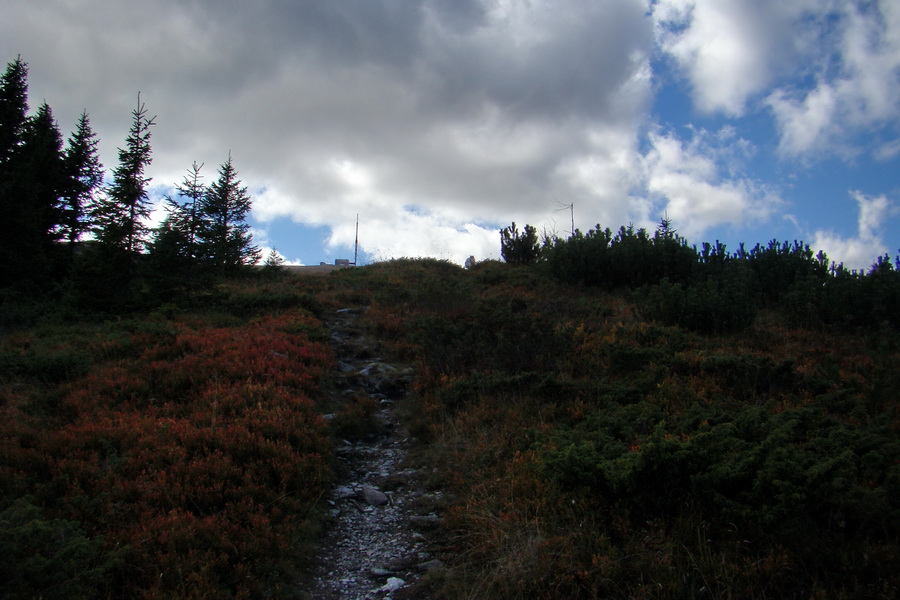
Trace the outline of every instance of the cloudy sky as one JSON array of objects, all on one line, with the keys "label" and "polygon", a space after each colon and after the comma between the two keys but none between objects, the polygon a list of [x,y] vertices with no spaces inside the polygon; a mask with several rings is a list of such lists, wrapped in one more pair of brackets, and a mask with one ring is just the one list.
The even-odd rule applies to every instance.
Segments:
[{"label": "cloudy sky", "polygon": [[158,123],[153,132],[153,197],[169,193],[196,160],[210,182],[229,153],[254,200],[252,220],[256,242],[299,264],[352,257],[357,214],[362,262],[401,256],[433,256],[458,261],[499,257],[499,229],[513,221],[565,236],[575,227],[635,225],[652,229],[665,214],[691,243],[721,240],[734,250],[738,244],[800,239],[851,267],[867,267],[879,254],[900,252],[900,3],[892,0],[220,0],[4,0],[0,32],[0,59],[7,63],[20,55],[28,63],[30,107],[48,102],[66,137],[85,108],[100,139],[103,165],[113,168],[139,95]]}]

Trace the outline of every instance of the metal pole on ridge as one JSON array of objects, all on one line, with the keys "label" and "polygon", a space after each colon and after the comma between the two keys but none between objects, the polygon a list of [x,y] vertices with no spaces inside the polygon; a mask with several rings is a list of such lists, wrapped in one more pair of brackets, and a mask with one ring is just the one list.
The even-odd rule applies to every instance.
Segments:
[{"label": "metal pole on ridge", "polygon": [[358,242],[359,220],[359,216],[357,213],[356,224],[356,235],[355,239],[354,258],[353,265],[355,266],[357,265],[358,251]]}]

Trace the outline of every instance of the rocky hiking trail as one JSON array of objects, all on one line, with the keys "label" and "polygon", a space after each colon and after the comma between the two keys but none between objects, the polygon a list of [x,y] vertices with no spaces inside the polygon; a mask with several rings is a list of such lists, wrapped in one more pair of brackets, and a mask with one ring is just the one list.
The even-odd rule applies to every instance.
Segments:
[{"label": "rocky hiking trail", "polygon": [[336,482],[329,498],[330,514],[317,554],[318,563],[305,587],[310,600],[428,599],[420,586],[423,576],[444,566],[429,551],[429,532],[439,524],[441,518],[433,510],[440,502],[441,492],[424,489],[422,473],[407,465],[408,451],[417,444],[399,420],[397,406],[413,379],[413,368],[388,363],[379,355],[379,344],[364,334],[356,322],[366,308],[344,308],[327,322],[338,363],[338,372],[334,404],[351,403],[362,396],[374,404],[374,428],[360,439],[340,441],[336,451],[338,465]]}]

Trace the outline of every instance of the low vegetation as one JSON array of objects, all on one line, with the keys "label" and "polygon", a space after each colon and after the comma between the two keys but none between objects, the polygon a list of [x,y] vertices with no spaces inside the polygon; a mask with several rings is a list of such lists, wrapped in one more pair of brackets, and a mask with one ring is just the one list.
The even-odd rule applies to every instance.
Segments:
[{"label": "low vegetation", "polygon": [[[417,365],[417,380],[402,410],[421,446],[414,457],[445,493],[437,551],[447,570],[430,574],[419,589],[420,598],[894,598],[900,591],[900,446],[897,392],[900,387],[898,271],[882,259],[866,274],[833,269],[798,245],[770,245],[740,256],[707,247],[699,251],[626,229],[617,237],[598,231],[543,246],[533,258],[513,264],[486,261],[468,269],[430,259],[392,261],[311,278],[261,270],[163,304],[113,314],[60,303],[36,311],[11,295],[3,298],[4,315],[28,314],[23,324],[6,317],[0,352],[0,541],[4,598],[302,598],[296,583],[313,555],[321,497],[330,485],[333,437],[364,426],[365,410],[345,411],[329,427],[322,418],[333,362],[321,316],[347,305],[367,305],[362,322],[390,354]],[[615,261],[580,251],[606,237],[605,253],[622,243]],[[631,260],[644,270],[628,276],[617,264]],[[645,252],[670,262],[662,269]]]},{"label": "low vegetation", "polygon": [[[373,330],[394,341],[395,351],[419,359],[419,380],[409,407],[418,435],[429,442],[424,454],[452,499],[447,505],[444,555],[452,566],[444,579],[431,582],[436,598],[889,598],[899,593],[900,455],[898,404],[900,357],[896,326],[889,318],[843,315],[831,305],[829,315],[798,315],[793,304],[809,286],[790,266],[821,263],[798,245],[774,245],[751,253],[754,261],[769,258],[776,273],[793,273],[791,283],[771,281],[785,296],[756,296],[749,273],[740,294],[728,290],[729,277],[707,281],[724,294],[683,296],[696,283],[686,274],[682,284],[648,274],[632,281],[577,283],[555,270],[557,257],[523,266],[485,262],[468,271],[433,262],[396,262],[346,274],[347,278],[379,280],[369,316]],[[881,309],[896,312],[898,273],[880,260],[867,275],[832,270],[828,284],[882,287]],[[673,320],[659,308],[659,295],[682,306]],[[570,261],[598,259],[575,254]]]},{"label": "low vegetation", "polygon": [[0,346],[2,410],[0,469],[0,547],[5,558],[0,567],[3,598],[190,598],[287,597],[305,563],[317,521],[316,507],[330,480],[330,438],[318,404],[334,363],[317,319],[295,301],[295,307],[267,305],[259,290],[261,311],[252,311],[248,293],[232,288],[204,310],[187,312],[172,306],[147,314],[107,321],[46,322],[41,326],[8,332]]}]

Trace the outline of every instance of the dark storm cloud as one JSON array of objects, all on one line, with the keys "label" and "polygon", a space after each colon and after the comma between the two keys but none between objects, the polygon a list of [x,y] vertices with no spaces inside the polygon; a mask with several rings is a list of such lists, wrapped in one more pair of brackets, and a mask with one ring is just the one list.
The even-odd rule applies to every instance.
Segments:
[{"label": "dark storm cloud", "polygon": [[[646,52],[652,36],[637,2],[561,2],[547,7],[520,2],[491,2],[436,0],[393,1],[345,0],[338,2],[304,2],[266,1],[240,4],[223,10],[220,3],[207,0],[203,4],[192,3],[190,12],[201,32],[219,31],[218,46],[227,58],[218,68],[254,83],[256,73],[270,73],[286,62],[314,63],[321,70],[374,68],[383,69],[386,76],[402,79],[435,108],[455,107],[464,112],[486,101],[522,118],[540,115],[563,119],[574,112],[594,117],[609,108],[609,95],[634,72],[630,54]],[[184,56],[190,71],[190,54]]]},{"label": "dark storm cloud", "polygon": [[428,36],[432,43],[427,49],[429,66],[437,77],[435,92],[441,97],[489,102],[503,108],[511,118],[542,118],[557,120],[575,117],[594,118],[610,118],[611,101],[622,84],[634,75],[636,64],[644,59],[652,38],[636,3],[576,3],[542,7],[497,17],[494,28],[466,36]]},{"label": "dark storm cloud", "polygon": [[[324,67],[371,62],[394,65],[407,65],[416,54],[420,43],[419,35],[424,9],[422,1],[390,2],[363,0],[344,0],[337,2],[296,2],[273,0],[242,3],[225,12],[222,18],[229,21],[229,31],[244,31],[243,40],[250,52],[261,54],[271,60],[295,54],[318,61]],[[206,14],[213,15],[221,11],[220,3],[206,0]]]}]

